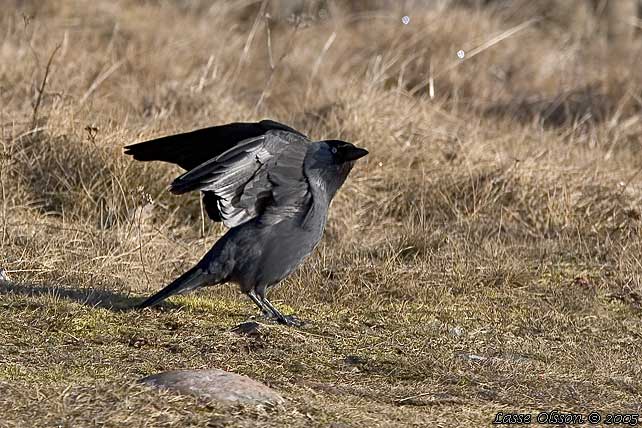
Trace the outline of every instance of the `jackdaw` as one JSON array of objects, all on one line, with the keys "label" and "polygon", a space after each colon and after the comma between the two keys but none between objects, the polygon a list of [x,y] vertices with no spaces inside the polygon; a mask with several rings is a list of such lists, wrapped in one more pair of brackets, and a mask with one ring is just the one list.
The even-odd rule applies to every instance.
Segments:
[{"label": "jackdaw", "polygon": [[162,161],[176,164],[187,171],[172,182],[169,189],[174,195],[196,190],[202,191],[205,211],[212,220],[223,222],[229,229],[195,266],[137,307],[144,308],[157,304],[172,295],[185,293],[201,287],[230,282],[237,283],[265,315],[283,324],[292,325],[298,323],[293,317],[283,316],[266,297],[267,288],[277,284],[294,271],[314,249],[321,239],[331,201],[346,179],[356,160],[368,154],[366,150],[341,140],[311,141],[307,136],[283,124],[268,119],[255,123],[233,123],[160,138],[125,147],[126,153],[141,161]]}]

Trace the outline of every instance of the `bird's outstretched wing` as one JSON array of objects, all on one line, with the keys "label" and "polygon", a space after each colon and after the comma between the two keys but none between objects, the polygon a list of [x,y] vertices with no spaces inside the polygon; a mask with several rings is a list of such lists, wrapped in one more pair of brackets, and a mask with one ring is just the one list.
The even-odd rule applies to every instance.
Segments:
[{"label": "bird's outstretched wing", "polygon": [[283,212],[287,214],[289,209],[295,209],[297,197],[305,204],[308,193],[307,184],[301,170],[306,147],[302,143],[310,141],[305,135],[283,124],[268,119],[255,123],[233,123],[160,138],[124,147],[126,153],[141,161],[163,161],[178,165],[188,172],[175,180],[170,189],[175,193],[184,193],[191,190],[202,190],[205,210],[213,221],[222,221],[227,227],[234,227],[260,214],[268,204],[277,203],[283,206]]},{"label": "bird's outstretched wing", "polygon": [[[199,190],[213,197],[211,201],[206,201],[208,212],[214,209],[210,204],[215,202],[218,215],[227,227],[235,227],[262,214],[268,207],[277,208],[269,211],[276,213],[281,217],[293,216],[307,208],[311,199],[308,183],[303,171],[304,160],[308,149],[307,138],[286,131],[272,130],[260,136],[243,141],[219,155],[201,164],[182,175],[172,182],[170,189],[171,193],[180,194],[195,190]],[[271,215],[268,221],[279,221]]]},{"label": "bird's outstretched wing", "polygon": [[277,130],[286,131],[307,138],[299,132],[281,123],[269,120],[265,120],[255,123],[234,123],[200,129],[190,132],[167,136],[131,145],[125,147],[125,153],[133,156],[138,161],[161,161],[176,164],[186,170],[190,170],[206,161],[215,157],[230,149],[245,140],[258,137],[271,130]]}]

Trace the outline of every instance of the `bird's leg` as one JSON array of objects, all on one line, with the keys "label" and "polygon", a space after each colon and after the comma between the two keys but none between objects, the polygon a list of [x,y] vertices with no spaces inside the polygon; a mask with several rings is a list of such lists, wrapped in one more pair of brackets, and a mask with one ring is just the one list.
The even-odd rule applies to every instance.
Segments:
[{"label": "bird's leg", "polygon": [[262,301],[265,305],[267,307],[271,310],[274,315],[276,319],[279,323],[289,325],[288,319],[277,309],[264,297],[263,297]]},{"label": "bird's leg", "polygon": [[270,318],[277,317],[278,317],[274,312],[257,297],[254,290],[250,290],[250,291],[246,293],[249,297],[256,305],[262,312],[265,316]]},{"label": "bird's leg", "polygon": [[261,301],[274,315],[278,323],[290,326],[302,326],[304,323],[293,316],[286,316],[281,313],[265,296],[266,288],[259,288],[257,291],[257,296]]}]

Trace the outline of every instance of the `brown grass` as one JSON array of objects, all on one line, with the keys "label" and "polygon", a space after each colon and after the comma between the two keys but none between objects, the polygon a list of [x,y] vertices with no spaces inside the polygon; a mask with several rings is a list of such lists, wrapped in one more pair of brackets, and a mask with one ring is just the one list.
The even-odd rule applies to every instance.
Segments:
[{"label": "brown grass", "polygon": [[[469,52],[542,12],[528,7],[404,9],[412,22],[404,27],[400,10],[353,11],[306,17],[298,26],[274,19],[268,23],[242,2],[106,1],[69,0],[50,2],[12,0],[0,11],[0,228],[0,268],[7,270],[12,282],[0,282],[0,426],[322,426],[487,426],[498,411],[640,412],[642,336],[641,133],[641,41],[609,43],[588,26],[571,26],[567,12],[547,13],[533,24],[462,62],[455,55],[459,49]],[[264,118],[283,121],[317,138],[342,138],[368,148],[372,155],[360,163],[334,202],[324,241],[307,263],[272,294],[282,307],[310,322],[302,329],[269,326],[261,337],[249,338],[230,333],[230,328],[256,314],[255,308],[232,287],[221,287],[174,299],[163,310],[121,311],[143,295],[157,289],[194,263],[222,233],[222,226],[206,222],[203,235],[198,196],[174,197],[164,189],[179,170],[164,164],[136,164],[122,154],[122,145],[200,126]],[[289,401],[284,408],[221,408],[212,403],[137,386],[134,380],[160,370],[217,367],[251,376],[278,389]],[[39,92],[48,60],[58,45],[43,91]]]}]

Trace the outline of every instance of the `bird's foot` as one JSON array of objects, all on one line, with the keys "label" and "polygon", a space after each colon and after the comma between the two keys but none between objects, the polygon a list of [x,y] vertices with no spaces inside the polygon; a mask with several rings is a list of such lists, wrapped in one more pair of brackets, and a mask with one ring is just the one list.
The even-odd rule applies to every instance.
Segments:
[{"label": "bird's foot", "polygon": [[293,316],[286,316],[281,313],[263,294],[260,294],[260,300],[263,305],[263,312],[267,315],[266,311],[270,311],[272,316],[271,319],[275,321],[280,324],[299,327],[303,326],[304,322],[300,320]]},{"label": "bird's foot", "polygon": [[287,316],[280,313],[276,314],[270,313],[264,313],[264,318],[269,321],[283,325],[291,326],[296,327],[302,327],[306,323],[294,316]]},{"label": "bird's foot", "polygon": [[305,325],[305,322],[296,317],[292,315],[291,316],[287,316],[280,314],[281,316],[276,319],[278,323],[289,326],[297,327],[301,327]]}]

